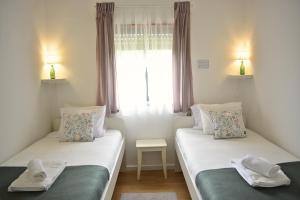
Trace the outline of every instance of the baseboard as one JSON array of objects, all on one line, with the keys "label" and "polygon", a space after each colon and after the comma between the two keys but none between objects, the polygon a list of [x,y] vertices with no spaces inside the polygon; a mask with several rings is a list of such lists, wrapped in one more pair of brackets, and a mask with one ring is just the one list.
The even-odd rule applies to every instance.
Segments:
[{"label": "baseboard", "polygon": [[[157,164],[153,165],[142,165],[142,170],[162,170],[162,165],[160,164]],[[126,165],[126,170],[129,171],[137,170],[137,165]],[[175,169],[175,164],[173,163],[168,163],[167,165],[167,169]]]}]

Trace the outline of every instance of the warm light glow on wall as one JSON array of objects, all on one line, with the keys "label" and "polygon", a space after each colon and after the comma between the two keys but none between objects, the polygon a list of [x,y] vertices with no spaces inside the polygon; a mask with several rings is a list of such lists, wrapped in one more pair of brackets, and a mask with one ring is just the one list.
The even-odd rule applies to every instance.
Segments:
[{"label": "warm light glow on wall", "polygon": [[56,64],[60,63],[60,59],[59,59],[58,55],[54,54],[48,54],[46,59],[46,63],[49,64]]},{"label": "warm light glow on wall", "polygon": [[243,50],[239,50],[237,54],[237,59],[240,60],[245,60],[245,61],[249,60],[250,56],[249,55],[249,50],[245,49],[241,49]]},{"label": "warm light glow on wall", "polygon": [[50,73],[51,65],[53,64],[55,71],[56,77],[56,79],[65,78],[66,78],[66,72],[65,68],[62,63],[63,62],[60,51],[54,48],[48,48],[50,47],[43,49],[43,60],[44,64],[42,72],[42,79],[49,79],[50,77]]},{"label": "warm light glow on wall", "polygon": [[232,75],[238,75],[240,74],[240,70],[241,62],[243,61],[245,65],[245,69],[246,73],[244,74],[248,75],[252,74],[251,53],[251,45],[250,41],[237,41],[236,43],[232,49],[232,62],[229,68],[228,73]]}]

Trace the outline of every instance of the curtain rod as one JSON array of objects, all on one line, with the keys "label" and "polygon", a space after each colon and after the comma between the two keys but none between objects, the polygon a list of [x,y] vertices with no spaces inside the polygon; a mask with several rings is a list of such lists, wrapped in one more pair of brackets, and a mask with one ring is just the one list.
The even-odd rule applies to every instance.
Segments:
[{"label": "curtain rod", "polygon": [[[133,4],[115,4],[115,8],[138,8],[149,7],[153,8],[158,7],[171,7],[174,5],[163,4],[157,5],[159,4],[155,5],[157,4],[153,5],[149,5]],[[107,3],[105,2],[97,2],[100,3]],[[97,5],[93,6],[96,7],[96,6]]]},{"label": "curtain rod", "polygon": [[150,7],[150,8],[154,7],[152,8],[159,7],[171,7],[174,5],[161,4],[163,5],[133,5],[135,4],[130,5],[130,4],[127,5],[123,4],[125,5],[120,5],[116,4],[115,7],[118,8],[133,8],[131,7],[137,8]]},{"label": "curtain rod", "polygon": [[[160,3],[148,4],[142,4],[138,3],[136,4],[131,2],[129,3],[120,3],[112,1],[107,1],[103,0],[105,1],[96,1],[96,3],[106,3],[113,2],[115,3],[115,7],[118,8],[130,8],[134,7],[134,8],[151,7],[171,7],[173,6],[175,2],[184,2],[181,0],[177,1],[173,0],[168,3],[164,3],[158,4]],[[189,1],[191,6],[192,8],[193,6],[193,5],[192,1]]]}]

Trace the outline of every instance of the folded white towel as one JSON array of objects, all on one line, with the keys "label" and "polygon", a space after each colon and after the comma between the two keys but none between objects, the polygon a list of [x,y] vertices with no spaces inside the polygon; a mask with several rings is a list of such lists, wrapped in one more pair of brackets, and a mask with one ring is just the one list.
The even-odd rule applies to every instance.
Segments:
[{"label": "folded white towel", "polygon": [[290,180],[284,173],[282,170],[280,170],[278,171],[276,176],[271,178],[267,177],[264,176],[249,169],[245,167],[241,164],[241,160],[232,160],[231,163],[232,165],[244,179],[248,184],[254,187],[275,187],[285,185],[289,185],[291,181]]},{"label": "folded white towel", "polygon": [[45,191],[49,189],[55,181],[65,168],[66,164],[65,162],[57,161],[44,161],[46,162],[42,162],[42,163],[47,174],[47,176],[45,180],[40,182],[34,181],[31,177],[31,175],[28,169],[23,172],[16,180],[12,182],[8,189],[9,192],[28,191]]},{"label": "folded white towel", "polygon": [[27,167],[29,174],[33,180],[39,182],[43,181],[47,178],[47,174],[45,169],[41,160],[37,159],[33,159],[35,160],[30,160],[27,166]]},{"label": "folded white towel", "polygon": [[242,158],[241,162],[243,166],[251,170],[263,175],[267,177],[275,177],[280,169],[280,166],[273,164],[266,160],[265,159],[256,157],[251,155],[248,155],[243,158]]}]

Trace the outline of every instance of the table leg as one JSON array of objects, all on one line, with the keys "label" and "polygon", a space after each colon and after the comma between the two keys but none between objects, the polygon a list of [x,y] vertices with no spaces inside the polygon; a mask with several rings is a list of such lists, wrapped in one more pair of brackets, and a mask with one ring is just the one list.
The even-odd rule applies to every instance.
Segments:
[{"label": "table leg", "polygon": [[142,161],[142,152],[139,148],[137,151],[137,159],[138,163],[137,176],[137,180],[140,180],[141,167]]},{"label": "table leg", "polygon": [[167,171],[166,156],[166,148],[162,148],[162,162],[163,166],[164,178],[167,179]]}]

